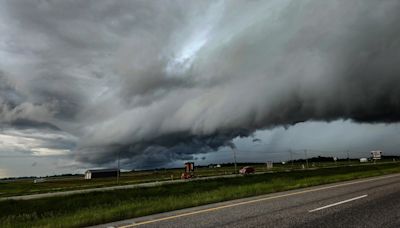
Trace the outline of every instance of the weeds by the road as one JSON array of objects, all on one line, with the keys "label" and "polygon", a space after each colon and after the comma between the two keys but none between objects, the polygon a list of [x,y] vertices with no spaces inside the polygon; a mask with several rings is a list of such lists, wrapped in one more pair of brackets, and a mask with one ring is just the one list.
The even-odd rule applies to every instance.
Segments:
[{"label": "weeds by the road", "polygon": [[245,197],[298,188],[359,178],[400,172],[399,163],[362,166],[354,166],[312,170],[274,173],[242,177],[188,182],[154,187],[136,189],[118,190],[106,192],[95,192],[84,194],[20,201],[0,201],[0,227],[78,227],[103,223],[162,212],[200,205]]},{"label": "weeds by the road", "polygon": [[[37,183],[33,183],[33,178],[22,179],[6,181],[0,181],[0,197],[5,197],[36,194],[52,192],[59,192],[73,190],[107,187],[119,185],[127,185],[151,182],[159,181],[163,181],[180,178],[183,168],[179,169],[168,169],[148,170],[128,172],[122,172],[118,182],[116,178],[101,178],[89,180],[85,180],[82,175],[46,177],[45,182]],[[195,173],[197,177],[218,176],[233,174],[234,172],[234,164],[225,164],[221,167],[196,167]],[[301,161],[296,161],[296,162],[288,164],[275,163],[273,169],[267,169],[266,165],[262,163],[254,163],[250,164],[242,163],[238,163],[239,167],[250,165],[255,168],[258,172],[272,171],[273,172],[287,170],[301,169],[303,162]],[[334,161],[311,162],[310,167],[315,168],[342,166],[346,166],[352,164],[356,165],[359,164],[359,160],[352,159],[354,160],[332,162]],[[380,162],[392,161],[387,159]]]}]

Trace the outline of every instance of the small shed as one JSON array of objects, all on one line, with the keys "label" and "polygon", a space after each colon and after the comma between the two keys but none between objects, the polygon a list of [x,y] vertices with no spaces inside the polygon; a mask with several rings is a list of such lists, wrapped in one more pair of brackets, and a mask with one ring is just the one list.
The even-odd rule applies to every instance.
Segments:
[{"label": "small shed", "polygon": [[96,169],[94,170],[87,170],[85,173],[85,179],[103,178],[110,177],[117,177],[120,171],[119,169]]}]

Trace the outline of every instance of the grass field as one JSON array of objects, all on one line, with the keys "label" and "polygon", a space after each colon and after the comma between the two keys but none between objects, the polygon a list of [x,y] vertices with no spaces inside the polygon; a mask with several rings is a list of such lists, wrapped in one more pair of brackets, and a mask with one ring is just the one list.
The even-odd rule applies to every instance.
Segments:
[{"label": "grass field", "polygon": [[107,192],[96,192],[84,194],[20,201],[0,201],[0,227],[78,227],[104,223],[178,209],[245,197],[329,183],[360,178],[400,172],[400,163],[387,163],[383,164],[356,166],[340,166],[333,168],[270,173],[242,177],[218,179],[180,183],[155,187],[136,189],[118,190]]},{"label": "grass field", "polygon": [[[33,179],[27,179],[8,181],[0,181],[0,198],[3,197],[34,194],[52,192],[72,190],[94,188],[112,186],[117,185],[116,178],[105,178],[88,180],[84,180],[82,176],[68,176],[66,177],[54,177],[46,178],[46,182],[38,183],[33,183]],[[160,169],[160,170],[125,172],[121,173],[121,177],[118,185],[124,185],[143,183],[147,182],[162,181],[174,179],[179,179],[183,169]],[[201,177],[211,176],[226,175],[234,173],[234,167],[232,164],[223,166],[220,168],[214,168],[202,167],[196,168],[196,176]],[[306,163],[297,162],[293,164],[287,164],[283,165],[275,162],[273,169],[267,170],[266,165],[262,164],[251,164],[255,167],[257,172],[271,171],[276,172],[287,170],[296,170],[301,169],[301,165]],[[326,162],[309,163],[310,168],[332,167],[353,164],[359,164],[358,160],[354,160],[350,161]],[[239,168],[248,164],[239,164]]]}]

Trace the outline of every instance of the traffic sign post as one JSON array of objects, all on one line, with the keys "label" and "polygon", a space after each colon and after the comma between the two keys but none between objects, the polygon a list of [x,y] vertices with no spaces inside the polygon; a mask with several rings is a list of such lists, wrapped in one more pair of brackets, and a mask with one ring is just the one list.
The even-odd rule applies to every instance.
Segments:
[{"label": "traffic sign post", "polygon": [[267,168],[267,170],[269,170],[273,168],[273,161],[268,161],[266,162]]},{"label": "traffic sign post", "polygon": [[374,161],[379,160],[381,159],[382,155],[382,151],[376,150],[378,151],[371,151],[372,158]]}]

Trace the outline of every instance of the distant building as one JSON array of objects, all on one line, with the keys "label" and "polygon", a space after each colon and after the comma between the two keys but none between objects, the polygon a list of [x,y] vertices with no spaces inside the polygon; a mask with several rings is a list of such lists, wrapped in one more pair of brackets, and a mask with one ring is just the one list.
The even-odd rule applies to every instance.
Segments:
[{"label": "distant building", "polygon": [[221,168],[221,165],[220,164],[214,165],[215,164],[211,164],[207,167],[212,168]]},{"label": "distant building", "polygon": [[39,179],[34,179],[33,183],[41,183],[46,181],[46,179],[42,178],[37,178]]},{"label": "distant building", "polygon": [[85,179],[101,178],[110,177],[117,177],[119,172],[121,172],[117,169],[98,169],[94,170],[87,170],[85,173]]}]

